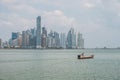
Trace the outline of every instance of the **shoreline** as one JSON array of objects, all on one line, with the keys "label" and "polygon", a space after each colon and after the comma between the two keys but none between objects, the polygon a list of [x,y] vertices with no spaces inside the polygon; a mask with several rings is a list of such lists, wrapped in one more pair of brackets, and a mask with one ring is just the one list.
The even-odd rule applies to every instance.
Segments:
[{"label": "shoreline", "polygon": [[66,49],[62,48],[39,48],[41,49],[33,48],[0,48],[0,50],[120,50],[120,48],[90,48],[78,49],[77,48],[73,49],[68,49],[64,48]]}]

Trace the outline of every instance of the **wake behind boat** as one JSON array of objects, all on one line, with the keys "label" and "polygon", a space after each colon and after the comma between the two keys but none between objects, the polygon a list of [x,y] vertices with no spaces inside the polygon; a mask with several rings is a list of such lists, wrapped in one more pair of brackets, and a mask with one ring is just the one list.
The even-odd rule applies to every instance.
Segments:
[{"label": "wake behind boat", "polygon": [[82,54],[78,55],[78,59],[93,59],[94,57],[94,55],[85,56],[83,52]]}]

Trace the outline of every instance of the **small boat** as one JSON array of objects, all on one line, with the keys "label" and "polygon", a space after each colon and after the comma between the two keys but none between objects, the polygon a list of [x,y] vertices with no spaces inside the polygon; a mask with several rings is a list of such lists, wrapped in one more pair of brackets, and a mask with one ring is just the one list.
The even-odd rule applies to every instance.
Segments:
[{"label": "small boat", "polygon": [[84,56],[84,54],[80,54],[79,56],[78,54],[78,59],[93,59],[94,57],[94,55]]}]

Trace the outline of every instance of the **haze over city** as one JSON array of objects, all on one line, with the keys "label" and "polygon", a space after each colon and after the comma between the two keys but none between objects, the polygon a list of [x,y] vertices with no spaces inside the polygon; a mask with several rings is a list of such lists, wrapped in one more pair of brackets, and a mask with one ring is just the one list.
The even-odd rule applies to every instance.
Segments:
[{"label": "haze over city", "polygon": [[119,12],[120,6],[120,1],[118,0],[77,0],[73,2],[73,0],[29,0],[31,1],[23,0],[11,0],[13,1],[7,0],[0,0],[0,38],[4,41],[9,40],[10,37],[11,39],[11,33],[14,32],[21,32],[21,31],[36,27],[36,16],[38,16],[40,15],[42,19],[42,27],[44,26],[49,30],[47,31],[53,30],[59,32],[64,32],[67,34],[70,28],[74,28],[76,32],[78,32],[82,33],[85,40],[85,47],[88,48],[102,47],[107,46],[105,47],[115,48],[120,46],[120,37],[118,36],[120,33],[119,29],[120,23],[120,10]]}]

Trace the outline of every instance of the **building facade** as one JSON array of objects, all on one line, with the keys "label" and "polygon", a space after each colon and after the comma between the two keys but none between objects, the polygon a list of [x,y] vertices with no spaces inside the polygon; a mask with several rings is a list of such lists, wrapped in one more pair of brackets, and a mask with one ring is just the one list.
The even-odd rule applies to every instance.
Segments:
[{"label": "building facade", "polygon": [[54,32],[54,48],[60,48],[60,42],[59,33],[58,32]]},{"label": "building facade", "polygon": [[36,48],[41,48],[41,16],[38,16],[36,20],[37,29],[36,32]]},{"label": "building facade", "polygon": [[84,48],[84,40],[81,33],[78,33],[77,42],[77,48],[81,48],[79,49]]},{"label": "building facade", "polygon": [[26,31],[22,31],[22,48],[27,48],[27,35]]},{"label": "building facade", "polygon": [[22,37],[20,33],[21,32],[12,32],[12,36],[10,40],[9,38],[9,44],[10,48],[21,48],[22,44]]},{"label": "building facade", "polygon": [[47,40],[48,48],[60,48],[60,40],[59,33],[51,31],[48,35]]},{"label": "building facade", "polygon": [[2,39],[0,39],[0,48],[2,48]]},{"label": "building facade", "polygon": [[53,48],[55,45],[54,32],[53,31],[49,31],[51,32],[49,33],[47,38],[49,38],[47,40],[48,48]]},{"label": "building facade", "polygon": [[45,27],[42,28],[42,33],[41,44],[42,48],[47,48],[47,31]]},{"label": "building facade", "polygon": [[36,30],[37,29],[34,28],[30,29],[29,36],[29,47],[32,48],[36,48]]},{"label": "building facade", "polygon": [[17,39],[18,35],[18,33],[14,32],[12,32],[12,40]]},{"label": "building facade", "polygon": [[76,33],[75,33],[73,28],[71,28],[68,33],[67,38],[67,42],[66,47],[69,49],[76,48]]},{"label": "building facade", "polygon": [[66,48],[66,38],[65,33],[61,33],[60,36],[60,47],[62,48]]},{"label": "building facade", "polygon": [[66,47],[68,48],[72,48],[72,35],[71,30],[70,30],[67,35],[67,42]]}]

